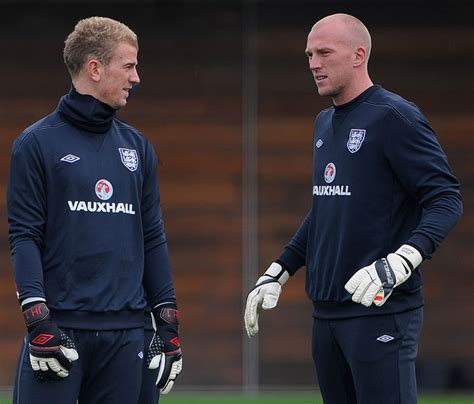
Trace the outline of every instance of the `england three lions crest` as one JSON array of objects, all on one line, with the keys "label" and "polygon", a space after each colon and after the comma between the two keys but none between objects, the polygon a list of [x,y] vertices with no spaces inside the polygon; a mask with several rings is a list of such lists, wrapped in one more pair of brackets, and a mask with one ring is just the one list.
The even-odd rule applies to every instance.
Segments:
[{"label": "england three lions crest", "polygon": [[360,149],[365,138],[366,130],[364,129],[351,129],[348,140],[347,145],[348,150],[352,153],[355,153]]},{"label": "england three lions crest", "polygon": [[132,149],[119,148],[119,149],[121,160],[125,167],[131,171],[136,171],[138,167],[138,155],[136,150]]}]

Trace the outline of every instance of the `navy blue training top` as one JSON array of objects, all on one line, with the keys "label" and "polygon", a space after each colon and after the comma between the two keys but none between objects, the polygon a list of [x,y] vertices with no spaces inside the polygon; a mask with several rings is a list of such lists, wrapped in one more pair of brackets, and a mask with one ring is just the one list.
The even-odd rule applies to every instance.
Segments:
[{"label": "navy blue training top", "polygon": [[161,209],[157,173],[157,158],[152,146],[141,133],[115,116],[115,110],[91,96],[78,94],[73,87],[68,94],[62,97],[55,111],[25,130],[13,145],[8,191],[9,236],[14,273],[20,302],[30,298],[44,298],[55,321],[62,327],[100,330],[143,327],[144,286],[152,306],[165,301],[175,301],[168,250]]},{"label": "navy blue training top", "polygon": [[430,124],[415,105],[375,84],[349,103],[324,110],[316,118],[313,142],[313,170],[312,207],[302,224],[277,261],[293,275],[301,266],[306,265],[306,290],[315,307],[314,316],[320,318],[338,318],[397,312],[423,306],[421,290],[422,282],[420,270],[416,270],[406,282],[395,289],[393,294],[382,307],[367,307],[353,302],[344,285],[357,270],[396,250],[403,244],[407,243],[417,248],[424,258],[428,259],[462,215],[462,206],[459,185],[448,164],[447,159]]}]

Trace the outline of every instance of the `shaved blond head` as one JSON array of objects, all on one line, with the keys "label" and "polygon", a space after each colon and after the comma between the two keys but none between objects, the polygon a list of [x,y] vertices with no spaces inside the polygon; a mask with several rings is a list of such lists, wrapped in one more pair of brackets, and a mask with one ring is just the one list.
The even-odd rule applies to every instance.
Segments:
[{"label": "shaved blond head", "polygon": [[373,84],[368,73],[368,64],[371,48],[371,37],[365,25],[358,19],[350,15],[341,13],[327,16],[314,24],[308,36],[305,52],[308,58],[309,66],[318,89],[319,95],[332,97],[334,105],[341,105],[355,98]]},{"label": "shaved blond head", "polygon": [[329,28],[334,31],[334,35],[337,35],[338,39],[346,43],[352,47],[363,47],[366,51],[366,64],[370,56],[372,43],[370,33],[364,24],[357,18],[351,15],[342,13],[338,13],[323,18],[314,24],[310,33],[322,28]]}]

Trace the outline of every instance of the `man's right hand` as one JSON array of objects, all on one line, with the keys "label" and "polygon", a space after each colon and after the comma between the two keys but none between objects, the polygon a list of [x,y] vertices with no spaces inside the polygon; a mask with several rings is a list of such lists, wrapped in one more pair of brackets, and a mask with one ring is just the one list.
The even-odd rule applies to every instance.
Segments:
[{"label": "man's right hand", "polygon": [[259,314],[263,308],[264,311],[276,307],[281,291],[281,286],[289,279],[289,273],[279,264],[274,262],[270,266],[264,274],[264,275],[259,278],[254,288],[249,292],[246,303],[246,307],[244,316],[245,326],[248,336],[251,337],[255,336],[259,332],[258,321]]},{"label": "man's right hand", "polygon": [[39,380],[46,378],[56,380],[67,377],[74,361],[78,359],[79,356],[74,343],[50,318],[49,310],[44,302],[35,302],[26,306],[23,312],[24,318],[28,329],[29,343],[29,352],[30,362],[36,376]]}]

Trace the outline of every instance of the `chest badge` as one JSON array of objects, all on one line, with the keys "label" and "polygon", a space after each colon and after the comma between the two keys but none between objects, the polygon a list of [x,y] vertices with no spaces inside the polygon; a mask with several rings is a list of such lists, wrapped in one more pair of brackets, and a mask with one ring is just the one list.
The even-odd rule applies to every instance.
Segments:
[{"label": "chest badge", "polygon": [[131,171],[136,171],[138,167],[138,154],[136,150],[132,149],[118,148],[120,154],[121,160],[125,167]]},{"label": "chest badge", "polygon": [[352,153],[356,153],[360,149],[365,138],[366,130],[364,129],[351,129],[349,135],[348,141],[347,142],[347,146],[348,150]]}]

